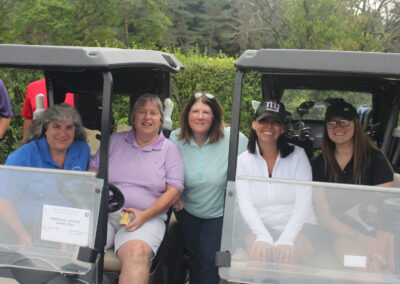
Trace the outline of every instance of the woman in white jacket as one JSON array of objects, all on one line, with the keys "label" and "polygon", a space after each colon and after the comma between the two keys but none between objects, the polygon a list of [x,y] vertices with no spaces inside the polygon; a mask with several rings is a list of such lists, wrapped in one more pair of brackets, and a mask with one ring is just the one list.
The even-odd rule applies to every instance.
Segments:
[{"label": "woman in white jacket", "polygon": [[[249,258],[253,260],[291,264],[297,263],[312,254],[313,248],[310,238],[311,232],[314,228],[312,224],[316,223],[312,208],[312,196],[311,187],[276,183],[270,184],[258,181],[253,181],[237,178],[236,183],[238,200],[241,214],[248,225],[254,237],[249,248]],[[244,175],[272,178],[312,181],[312,172],[308,159],[303,149],[289,143],[285,135],[285,117],[286,113],[284,105],[280,102],[274,101],[265,101],[260,104],[255,113],[247,151],[238,156],[237,177]],[[306,226],[302,226],[306,223],[310,223]]]}]

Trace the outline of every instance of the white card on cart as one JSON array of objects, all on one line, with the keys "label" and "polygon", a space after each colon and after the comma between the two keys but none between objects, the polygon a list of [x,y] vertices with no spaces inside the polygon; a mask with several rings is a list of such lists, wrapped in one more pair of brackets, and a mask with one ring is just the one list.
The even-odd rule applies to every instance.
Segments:
[{"label": "white card on cart", "polygon": [[344,264],[342,264],[346,267],[367,268],[366,267],[367,265],[366,256],[345,255],[344,256]]},{"label": "white card on cart", "polygon": [[42,240],[66,243],[82,246],[88,246],[90,218],[90,210],[67,207],[43,204],[43,212],[41,234],[41,238]]}]

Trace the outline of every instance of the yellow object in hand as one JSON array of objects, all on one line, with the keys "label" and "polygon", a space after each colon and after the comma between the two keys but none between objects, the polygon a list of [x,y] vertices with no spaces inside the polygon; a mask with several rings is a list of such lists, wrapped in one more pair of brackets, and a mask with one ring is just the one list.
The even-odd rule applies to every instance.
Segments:
[{"label": "yellow object in hand", "polygon": [[132,211],[127,209],[123,209],[120,214],[120,219],[119,224],[124,225],[125,225],[129,224],[132,212]]}]

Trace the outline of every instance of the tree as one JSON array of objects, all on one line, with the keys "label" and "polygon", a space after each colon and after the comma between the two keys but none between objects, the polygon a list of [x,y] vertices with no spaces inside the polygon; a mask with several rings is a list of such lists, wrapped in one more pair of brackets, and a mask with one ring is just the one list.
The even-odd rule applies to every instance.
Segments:
[{"label": "tree", "polygon": [[121,38],[127,47],[131,47],[135,44],[144,47],[150,47],[160,43],[163,39],[163,36],[167,29],[171,24],[170,19],[166,16],[165,12],[167,5],[167,0],[117,0],[119,13],[122,20],[122,25],[121,30],[123,37]]},{"label": "tree", "polygon": [[5,25],[6,35],[4,40],[14,43],[37,44],[70,45],[91,45],[114,38],[116,32],[112,26],[119,22],[117,14],[113,13],[115,4],[111,1],[92,0],[88,1],[84,0],[21,0],[15,2],[9,7],[8,14],[9,22]]},{"label": "tree", "polygon": [[237,17],[232,20],[235,22],[235,33],[234,35],[240,47],[241,52],[247,49],[276,48],[283,45],[283,37],[287,34],[286,27],[284,24],[284,6],[282,6],[284,1],[278,0],[234,0],[234,5],[237,12]]},{"label": "tree", "polygon": [[137,45],[147,46],[156,44],[160,42],[164,33],[170,22],[163,11],[166,5],[166,0],[51,0],[22,0],[18,1],[4,0],[7,4],[7,9],[1,8],[5,16],[0,22],[0,30],[4,31],[0,40],[14,43],[37,44],[66,45],[75,45],[132,47],[132,41]]},{"label": "tree", "polygon": [[365,0],[350,0],[344,1],[328,0],[235,0],[236,8],[240,11],[239,15],[237,32],[238,38],[246,40],[241,46],[241,50],[248,48],[287,48],[310,49],[331,49],[376,51],[384,50],[384,38],[393,38],[385,30],[385,26],[389,21],[385,21],[382,16],[384,11],[390,11],[391,23],[399,24],[394,19],[395,0],[383,0],[379,1]]},{"label": "tree", "polygon": [[216,55],[221,51],[232,54],[238,52],[237,44],[233,42],[232,15],[234,11],[230,0],[206,0],[202,1],[194,0],[173,0],[169,2],[168,10],[168,14],[171,19],[173,24],[167,32],[169,34],[166,39],[165,43],[169,46],[178,46],[184,50],[197,47],[202,50],[206,50],[209,55]]}]

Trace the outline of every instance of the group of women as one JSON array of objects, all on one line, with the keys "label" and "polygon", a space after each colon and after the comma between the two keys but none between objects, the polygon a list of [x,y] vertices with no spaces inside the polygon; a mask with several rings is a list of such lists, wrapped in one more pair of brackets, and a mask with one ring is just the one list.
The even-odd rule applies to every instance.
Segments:
[{"label": "group of women", "polygon": [[[120,212],[109,213],[107,247],[113,247],[121,262],[121,271],[119,283],[148,283],[151,260],[158,250],[166,229],[166,212],[172,205],[182,230],[186,249],[189,259],[190,283],[214,284],[219,282],[214,253],[220,249],[230,130],[223,122],[223,110],[214,95],[207,93],[197,93],[192,96],[181,114],[180,129],[171,132],[170,140],[163,136],[162,127],[164,118],[162,101],[156,95],[146,94],[138,98],[133,107],[131,119],[132,130],[113,134],[110,141],[109,162],[109,181],[119,187],[125,198],[124,206],[133,216],[126,225],[119,224]],[[312,168],[303,149],[290,143],[285,134],[286,112],[283,104],[276,101],[263,101],[255,112],[249,139],[239,133],[239,151],[237,176],[248,175],[276,178],[351,183],[388,186],[393,186],[393,173],[383,154],[371,143],[361,127],[354,108],[342,100],[329,107],[326,112],[322,154],[313,163]],[[241,213],[253,234],[250,244],[250,259],[287,263],[295,263],[312,254],[317,221],[312,209],[312,192],[308,187],[298,186],[288,189],[277,186],[266,190],[258,184],[237,178],[237,193]],[[74,108],[62,103],[49,108],[33,125],[24,145],[9,156],[6,165],[30,166],[61,169],[98,171],[99,167],[99,152],[91,159],[79,115]],[[371,263],[377,267],[381,262],[390,263],[390,234],[380,231],[373,235],[357,229],[340,218],[341,212],[330,210],[328,197],[319,193],[316,209],[326,230],[334,234],[335,250],[338,256],[351,248],[371,256]],[[30,244],[29,232],[25,231],[23,223],[9,222],[24,244]],[[11,213],[17,214],[8,203]]]}]

